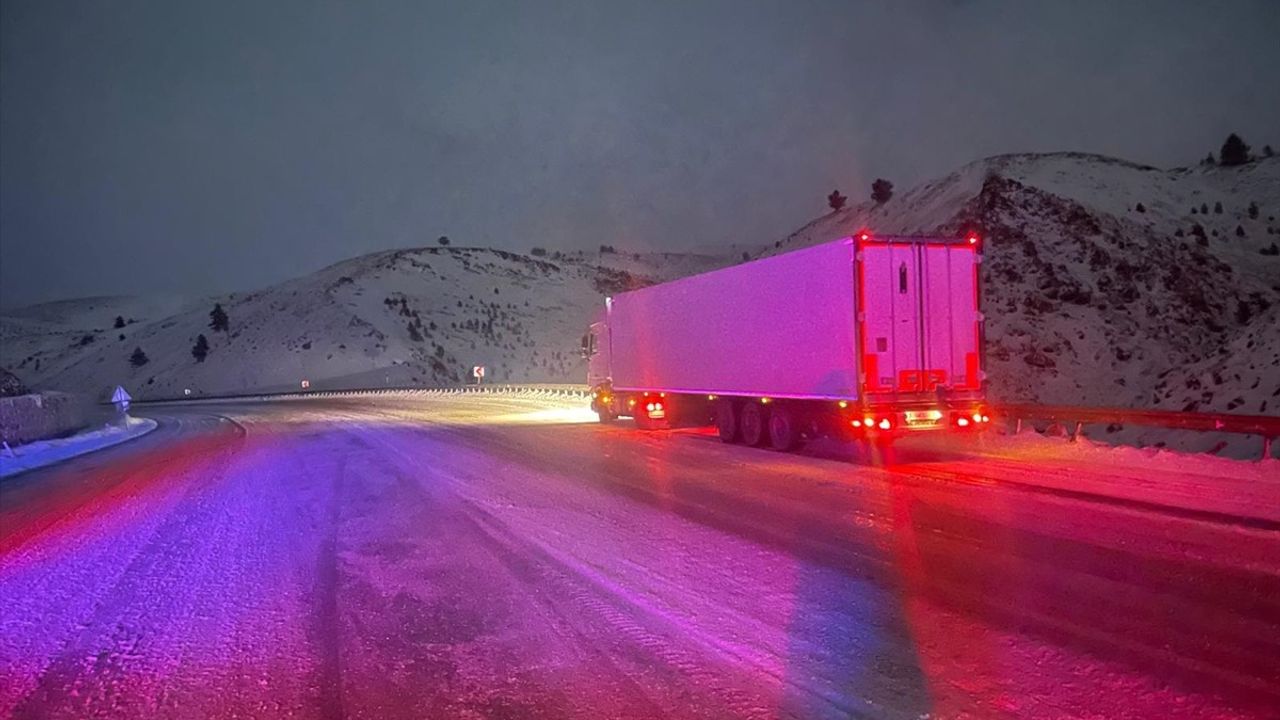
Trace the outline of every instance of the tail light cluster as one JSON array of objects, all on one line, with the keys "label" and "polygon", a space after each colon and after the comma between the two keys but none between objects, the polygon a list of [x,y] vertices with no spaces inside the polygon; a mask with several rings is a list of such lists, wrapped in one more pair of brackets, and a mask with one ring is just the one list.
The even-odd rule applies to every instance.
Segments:
[{"label": "tail light cluster", "polygon": [[880,415],[868,414],[861,417],[853,418],[848,422],[853,429],[861,431],[888,431],[893,429],[896,425],[894,418],[890,415]]},{"label": "tail light cluster", "polygon": [[972,429],[979,428],[989,423],[991,418],[985,409],[979,408],[969,412],[960,412],[952,413],[951,419],[953,426],[962,429]]},{"label": "tail light cluster", "polygon": [[645,395],[641,403],[647,417],[653,419],[660,419],[665,418],[666,412],[666,408],[665,393],[656,395]]}]

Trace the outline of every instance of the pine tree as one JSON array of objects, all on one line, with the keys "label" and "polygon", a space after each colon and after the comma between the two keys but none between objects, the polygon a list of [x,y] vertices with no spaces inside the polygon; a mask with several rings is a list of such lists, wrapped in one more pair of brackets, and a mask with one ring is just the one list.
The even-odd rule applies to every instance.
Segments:
[{"label": "pine tree", "polygon": [[1264,157],[1274,157],[1274,152],[1271,145],[1264,145],[1263,152]]},{"label": "pine tree", "polygon": [[1242,238],[1245,237],[1245,231],[1241,225],[1237,225],[1237,227],[1235,230],[1235,235]]},{"label": "pine tree", "polygon": [[1223,214],[1223,209],[1222,205],[1220,201],[1215,202],[1214,211],[1215,214]]},{"label": "pine tree", "polygon": [[1215,156],[1211,151],[1201,162],[1202,165],[1211,166],[1216,164]]},{"label": "pine tree", "polygon": [[877,178],[872,185],[872,190],[871,199],[878,204],[882,204],[889,201],[893,194],[893,184],[888,180],[881,178]]},{"label": "pine tree", "polygon": [[132,366],[136,368],[144,365],[148,363],[149,359],[145,353],[140,347],[136,347],[129,359]]},{"label": "pine tree", "polygon": [[1135,205],[1135,211],[1141,213],[1145,213],[1146,209],[1143,203],[1140,202]]},{"label": "pine tree", "polygon": [[1207,204],[1202,203],[1201,207],[1200,208],[1200,212],[1203,216],[1208,214],[1208,208]]},{"label": "pine tree", "polygon": [[1259,208],[1256,201],[1252,201],[1248,207],[1248,214],[1251,219],[1258,219],[1259,215]]},{"label": "pine tree", "polygon": [[440,236],[437,241],[440,246],[447,246],[451,243],[447,236]]},{"label": "pine tree", "polygon": [[209,345],[206,338],[203,334],[199,334],[195,343],[191,351],[192,355],[198,363],[204,362],[209,352]]},{"label": "pine tree", "polygon": [[119,329],[124,328],[126,324],[123,316],[118,315],[115,319],[114,324],[114,328]]},{"label": "pine tree", "polygon": [[229,328],[229,320],[227,315],[220,304],[216,303],[214,309],[209,313],[211,320],[209,326],[212,330],[217,331],[227,332]]},{"label": "pine tree", "polygon": [[827,197],[829,207],[834,211],[838,211],[844,208],[847,202],[847,196],[842,195],[836,188]]},{"label": "pine tree", "polygon": [[1242,165],[1248,162],[1250,158],[1250,148],[1237,134],[1231,133],[1224,143],[1220,151],[1221,166],[1235,166]]}]

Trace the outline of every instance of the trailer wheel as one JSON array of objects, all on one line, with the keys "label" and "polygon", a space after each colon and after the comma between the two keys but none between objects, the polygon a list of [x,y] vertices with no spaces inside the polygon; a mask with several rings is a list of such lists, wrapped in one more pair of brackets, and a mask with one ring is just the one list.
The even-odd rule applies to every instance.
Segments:
[{"label": "trailer wheel", "polygon": [[732,400],[724,399],[716,404],[715,413],[715,420],[720,439],[725,443],[735,443],[738,439],[738,417]]},{"label": "trailer wheel", "polygon": [[773,449],[780,451],[792,451],[801,447],[803,443],[796,420],[795,414],[785,407],[780,406],[773,408],[769,415],[768,422],[768,435],[770,444]]},{"label": "trailer wheel", "polygon": [[747,401],[742,404],[739,422],[740,439],[743,443],[750,446],[760,446],[767,439],[766,420],[763,408],[757,403]]}]

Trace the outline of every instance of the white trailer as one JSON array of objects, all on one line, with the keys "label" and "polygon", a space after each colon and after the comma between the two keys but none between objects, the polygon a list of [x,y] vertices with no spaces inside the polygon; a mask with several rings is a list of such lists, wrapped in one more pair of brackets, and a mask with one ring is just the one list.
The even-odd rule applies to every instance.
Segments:
[{"label": "white trailer", "polygon": [[908,432],[945,429],[974,430],[989,421],[983,407],[982,316],[979,306],[980,241],[975,235],[955,239],[871,236],[863,234],[606,298],[604,313],[583,338],[594,408],[604,422],[631,415],[641,427],[654,427],[678,419],[685,422],[714,421],[724,441],[791,449],[819,433],[885,438]]}]

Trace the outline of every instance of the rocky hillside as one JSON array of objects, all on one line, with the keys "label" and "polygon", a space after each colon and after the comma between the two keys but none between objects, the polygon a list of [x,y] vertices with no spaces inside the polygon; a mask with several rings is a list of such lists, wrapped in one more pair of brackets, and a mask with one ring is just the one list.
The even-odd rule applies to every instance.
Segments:
[{"label": "rocky hillside", "polygon": [[[376,253],[339,263],[316,273],[259,291],[193,301],[102,298],[37,305],[0,318],[0,366],[9,367],[30,386],[102,393],[121,383],[139,398],[174,397],[190,389],[194,395],[297,388],[305,378],[313,387],[456,384],[475,363],[487,366],[489,381],[581,382],[585,368],[578,355],[579,337],[605,294],[711,269],[724,262],[715,256],[684,254],[561,253],[526,255],[488,249],[437,247]],[[217,302],[229,318],[226,332],[210,329],[210,312]],[[202,363],[191,353],[202,333],[210,348]]]},{"label": "rocky hillside", "polygon": [[1048,403],[1221,410],[1270,414],[1280,413],[1280,317],[1280,258],[1275,249],[1280,237],[1280,158],[1267,158],[1241,166],[1162,170],[1098,156],[1065,154],[998,156],[971,164],[946,177],[917,186],[881,204],[867,203],[823,216],[767,250],[765,254],[782,252],[866,229],[882,233],[951,235],[975,228],[985,238],[984,289],[991,388],[997,398]]}]

